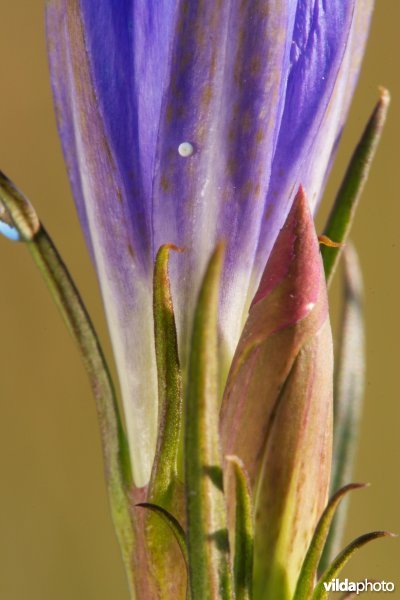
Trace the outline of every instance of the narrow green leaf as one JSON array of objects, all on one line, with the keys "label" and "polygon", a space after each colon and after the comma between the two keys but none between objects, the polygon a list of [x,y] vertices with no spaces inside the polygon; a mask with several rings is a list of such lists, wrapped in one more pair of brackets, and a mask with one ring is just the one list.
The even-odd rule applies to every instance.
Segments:
[{"label": "narrow green leaf", "polygon": [[338,506],[346,494],[353,490],[365,487],[365,484],[349,484],[338,491],[330,500],[318,523],[311,542],[301,570],[293,600],[309,600],[313,590],[319,562],[330,528],[334,516]]},{"label": "narrow green leaf", "polygon": [[222,483],[222,471],[218,432],[218,370],[217,347],[217,323],[219,283],[223,257],[223,247],[219,245],[210,260],[201,288],[194,317],[185,404],[186,408],[184,459],[185,457],[185,475],[190,585],[193,600],[223,600],[232,598],[232,578],[230,569],[228,536],[226,514]]},{"label": "narrow green leaf", "polygon": [[395,537],[392,533],[381,531],[376,531],[370,533],[364,534],[353,541],[343,550],[338,555],[330,566],[324,572],[321,576],[315,588],[312,596],[312,600],[326,600],[329,596],[329,591],[325,588],[324,584],[327,584],[338,575],[353,554],[364,545],[376,539],[383,537]]},{"label": "narrow green leaf", "polygon": [[[181,251],[177,247],[170,244],[161,247],[157,254],[154,266],[153,287],[153,308],[155,345],[158,380],[158,433],[155,457],[146,498],[148,502],[159,507],[177,521],[176,517],[181,521],[184,517],[184,498],[183,485],[178,476],[178,457],[180,446],[183,415],[182,386],[174,312],[168,271],[170,250]],[[159,600],[171,598],[183,598],[187,587],[187,573],[181,567],[180,552],[170,533],[169,524],[165,524],[158,516],[148,512],[143,520],[145,532],[145,543],[148,560]]]},{"label": "narrow green leaf", "polygon": [[149,490],[149,498],[156,503],[166,502],[165,496],[173,493],[172,488],[177,478],[179,445],[183,414],[182,386],[173,303],[171,297],[168,267],[170,250],[181,251],[174,245],[164,245],[158,251],[154,269],[153,306],[156,355],[158,378],[159,418],[157,446],[156,453]]},{"label": "narrow green leaf", "polygon": [[232,464],[235,479],[236,503],[235,532],[234,567],[234,578],[235,600],[251,600],[252,596],[253,563],[254,543],[254,533],[253,504],[249,478],[242,461],[237,456],[227,456],[226,460]]},{"label": "narrow green leaf", "polygon": [[[351,480],[358,439],[358,434],[364,390],[365,370],[365,353],[362,276],[356,252],[352,244],[348,244],[343,253],[344,263],[344,293],[342,314],[340,328],[340,341],[335,374],[334,397],[334,435],[333,458],[331,481],[331,494],[339,489],[347,482]],[[340,550],[345,523],[348,501],[346,500],[338,510],[333,522],[323,554],[319,570],[324,570]]]},{"label": "narrow green leaf", "polygon": [[186,540],[185,533],[182,527],[179,522],[174,516],[161,506],[147,502],[135,504],[138,507],[142,507],[147,509],[157,514],[168,526],[171,530],[178,544],[181,551],[187,567],[188,567],[188,556]]},{"label": "narrow green leaf", "polygon": [[131,560],[133,545],[133,533],[129,510],[128,490],[131,483],[131,474],[128,447],[118,407],[113,384],[105,358],[92,323],[76,287],[65,265],[52,241],[39,220],[32,206],[4,175],[0,176],[0,199],[14,227],[19,231],[21,241],[25,241],[48,286],[69,330],[76,341],[82,354],[84,363],[96,402],[104,457],[106,479],[113,520],[119,541],[131,588],[133,589]]},{"label": "narrow green leaf", "polygon": [[[350,231],[359,200],[369,173],[370,169],[384,126],[390,100],[389,92],[385,89],[381,89],[380,97],[368,122],[360,140],[354,152],[339,190],[325,229],[323,235],[337,243],[344,244]],[[331,282],[341,252],[343,247],[331,247],[323,245],[321,249],[327,283]]]}]

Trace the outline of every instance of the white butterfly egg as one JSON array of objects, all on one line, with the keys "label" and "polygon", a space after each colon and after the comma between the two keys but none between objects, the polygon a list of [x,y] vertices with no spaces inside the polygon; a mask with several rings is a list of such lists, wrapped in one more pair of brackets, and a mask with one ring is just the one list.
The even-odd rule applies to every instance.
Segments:
[{"label": "white butterfly egg", "polygon": [[194,152],[194,148],[192,144],[189,142],[182,142],[178,147],[178,152],[181,157],[186,158],[192,156]]}]

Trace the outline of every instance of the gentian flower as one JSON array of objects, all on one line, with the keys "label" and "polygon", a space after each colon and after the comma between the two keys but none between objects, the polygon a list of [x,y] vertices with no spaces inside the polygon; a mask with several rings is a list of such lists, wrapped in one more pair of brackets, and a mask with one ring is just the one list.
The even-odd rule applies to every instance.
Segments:
[{"label": "gentian flower", "polygon": [[157,386],[151,312],[152,266],[160,245],[170,242],[186,249],[171,261],[171,275],[182,367],[186,370],[189,331],[195,300],[208,258],[218,239],[226,240],[219,323],[221,353],[226,372],[271,248],[284,222],[300,182],[306,187],[312,210],[317,206],[352,96],[362,58],[372,6],[371,0],[272,0],[209,2],[133,0],[50,0],[47,9],[48,48],[58,124],[76,204],[97,271],[104,301],[121,386],[135,481],[138,486],[148,483],[155,448],[157,413]]},{"label": "gentian flower", "polygon": [[[390,96],[383,91],[353,156],[323,235],[318,240],[313,220],[349,106],[363,54],[372,7],[372,0],[268,0],[212,2],[133,0],[49,0],[47,14],[49,54],[58,124],[75,199],[102,291],[120,381],[126,430],[103,351],[77,288],[30,202],[0,171],[0,233],[26,243],[41,270],[82,353],[96,401],[111,510],[133,597],[163,599],[190,597],[194,600],[318,600],[326,597],[325,584],[338,573],[355,549],[387,532],[372,532],[355,540],[334,558],[331,551],[340,540],[332,519],[344,495],[361,484],[343,485],[349,452],[347,424],[353,421],[353,392],[361,389],[359,383],[341,386],[335,401],[337,406],[333,496],[327,504],[332,455],[333,355],[326,291],[347,234],[383,125]],[[348,294],[342,348],[350,335],[362,333],[362,315],[359,302],[350,312]],[[358,379],[351,356],[341,361],[338,377],[342,381]],[[353,268],[346,271],[348,290],[354,285],[357,272],[353,258]]]}]

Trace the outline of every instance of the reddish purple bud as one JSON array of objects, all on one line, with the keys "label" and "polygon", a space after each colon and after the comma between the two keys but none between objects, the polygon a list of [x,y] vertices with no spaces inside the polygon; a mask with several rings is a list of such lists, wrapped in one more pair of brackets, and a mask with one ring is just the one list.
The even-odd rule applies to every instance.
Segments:
[{"label": "reddish purple bud", "polygon": [[317,236],[304,191],[300,188],[286,222],[279,235],[267,264],[236,351],[228,379],[221,412],[221,438],[225,454],[235,454],[241,458],[250,476],[256,499],[255,580],[268,596],[277,600],[291,597],[302,562],[314,529],[325,504],[329,481],[332,431],[332,345],[325,280]]}]

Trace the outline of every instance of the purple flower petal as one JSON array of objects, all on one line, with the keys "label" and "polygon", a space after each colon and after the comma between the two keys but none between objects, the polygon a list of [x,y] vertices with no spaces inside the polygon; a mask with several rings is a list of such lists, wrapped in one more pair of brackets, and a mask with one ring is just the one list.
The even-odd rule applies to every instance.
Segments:
[{"label": "purple flower petal", "polygon": [[145,243],[137,244],[138,223],[132,219],[133,209],[126,194],[126,181],[109,140],[93,80],[86,47],[85,30],[79,3],[74,0],[61,0],[49,5],[47,15],[51,69],[60,131],[76,197],[90,243],[100,282],[125,406],[125,415],[132,451],[135,457],[134,466],[135,481],[140,485],[146,483],[151,467],[155,444],[157,404],[157,397],[151,301],[152,289],[152,265],[150,253],[145,251]]},{"label": "purple flower petal", "polygon": [[[151,269],[157,249],[166,242],[185,247],[187,252],[171,261],[171,284],[176,310],[182,364],[185,369],[189,331],[194,302],[207,260],[218,239],[226,239],[227,257],[223,275],[220,329],[226,364],[233,354],[251,298],[257,288],[267,257],[289,210],[295,188],[301,179],[317,198],[350,98],[342,79],[354,85],[361,49],[353,60],[354,44],[361,26],[352,26],[354,0],[254,0],[248,3],[237,0],[192,2],[188,0],[50,0],[47,11],[50,63],[59,128],[77,206],[99,276],[118,367],[137,484],[146,483],[155,446],[156,414],[156,386],[151,307]],[[357,23],[369,18],[368,0],[357,3]],[[190,151],[183,157],[181,143]]]},{"label": "purple flower petal", "polygon": [[276,236],[270,232],[277,232],[284,221],[300,183],[305,186],[312,208],[315,209],[332,150],[343,124],[343,105],[335,99],[344,90],[350,64],[352,26],[355,2],[315,0],[311,2],[299,1],[292,44],[291,63],[286,92],[285,104],[266,202],[255,268],[255,272],[262,271]]},{"label": "purple flower petal", "polygon": [[[256,0],[251,3],[227,2],[181,2],[171,56],[170,78],[161,113],[153,197],[153,227],[155,248],[168,241],[187,248],[187,253],[172,272],[171,279],[175,294],[183,350],[201,275],[210,254],[219,238],[225,238],[227,250],[223,284],[223,303],[220,322],[223,341],[232,353],[241,330],[241,317],[256,247],[283,105],[296,5],[295,1],[288,2]],[[181,158],[178,149],[181,142],[190,142],[195,152],[188,158]]]}]

